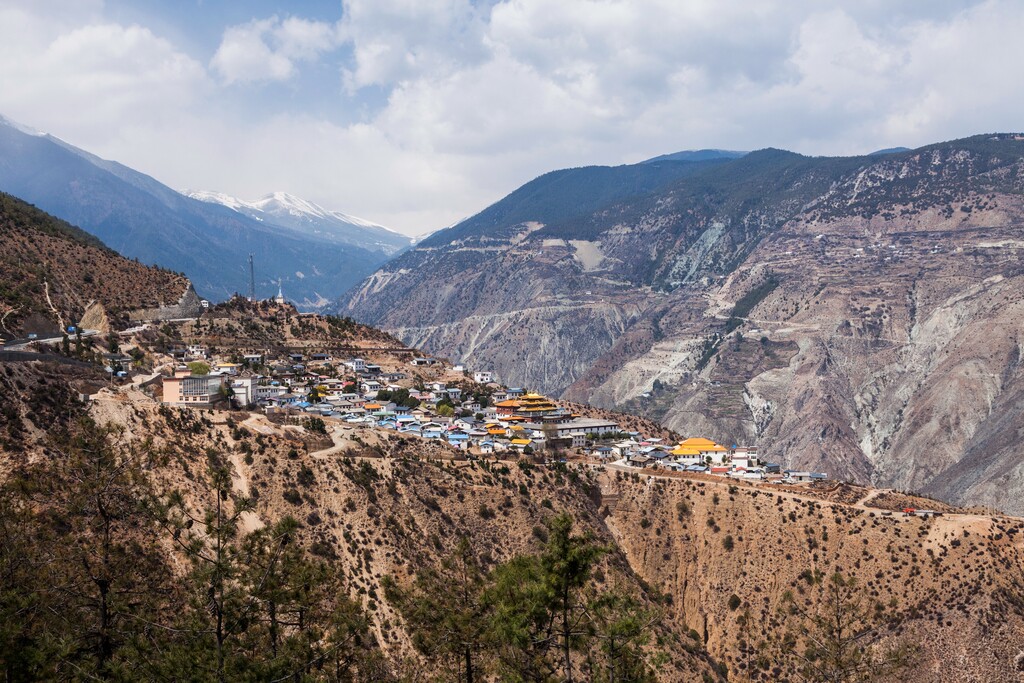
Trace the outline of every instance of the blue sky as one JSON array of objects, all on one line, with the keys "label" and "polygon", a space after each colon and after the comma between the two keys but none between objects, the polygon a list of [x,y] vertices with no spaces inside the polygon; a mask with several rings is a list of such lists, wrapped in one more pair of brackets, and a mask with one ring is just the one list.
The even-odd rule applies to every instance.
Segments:
[{"label": "blue sky", "polygon": [[981,132],[1019,130],[1024,93],[1017,71],[1024,62],[1024,8],[1018,0],[491,0],[321,0],[313,2],[182,0],[0,0],[0,114],[152,175],[175,188],[218,190],[250,200],[279,189],[414,235],[442,227],[480,210],[538,174],[572,165],[629,163],[681,149],[782,147],[809,154],[854,154],[897,145],[915,146]]}]

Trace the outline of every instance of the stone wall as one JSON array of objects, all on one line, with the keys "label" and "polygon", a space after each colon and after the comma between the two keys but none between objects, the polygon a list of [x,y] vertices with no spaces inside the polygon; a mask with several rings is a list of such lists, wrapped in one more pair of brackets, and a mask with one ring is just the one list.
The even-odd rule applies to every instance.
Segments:
[{"label": "stone wall", "polygon": [[128,317],[132,322],[147,321],[156,321],[198,317],[204,310],[201,304],[201,300],[190,283],[188,287],[176,304],[147,309],[141,309],[129,312]]}]

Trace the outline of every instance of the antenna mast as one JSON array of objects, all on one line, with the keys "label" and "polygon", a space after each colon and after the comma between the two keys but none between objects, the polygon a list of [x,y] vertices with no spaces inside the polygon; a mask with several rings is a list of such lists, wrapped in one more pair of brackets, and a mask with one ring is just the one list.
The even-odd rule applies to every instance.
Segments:
[{"label": "antenna mast", "polygon": [[250,253],[248,259],[250,272],[249,295],[249,302],[256,302],[254,270],[254,254]]}]

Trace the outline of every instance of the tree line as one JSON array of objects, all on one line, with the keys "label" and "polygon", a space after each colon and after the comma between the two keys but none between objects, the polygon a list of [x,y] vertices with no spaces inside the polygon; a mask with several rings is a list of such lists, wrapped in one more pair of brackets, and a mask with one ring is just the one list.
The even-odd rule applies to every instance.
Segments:
[{"label": "tree line", "polygon": [[574,533],[572,517],[564,513],[552,517],[538,533],[547,538],[540,552],[522,554],[486,570],[467,539],[462,539],[455,550],[434,567],[419,570],[412,581],[401,586],[393,577],[384,577],[385,596],[405,620],[416,648],[442,671],[443,679],[470,682],[485,680],[520,681],[589,681],[619,683],[657,680],[657,666],[666,658],[653,638],[664,614],[660,606],[638,598],[636,589],[597,588],[595,579],[607,580],[599,561],[612,550],[588,532]]},{"label": "tree line", "polygon": [[21,468],[0,487],[0,670],[5,681],[56,680],[331,681],[386,680],[390,677],[361,605],[348,598],[341,576],[332,566],[307,552],[298,539],[298,523],[289,517],[245,534],[240,521],[252,510],[252,501],[232,493],[230,464],[214,449],[202,455],[204,471],[199,475],[202,502],[189,504],[180,491],[155,492],[149,472],[167,463],[151,444],[127,444],[116,429],[84,419],[70,432],[54,437],[41,462]]}]

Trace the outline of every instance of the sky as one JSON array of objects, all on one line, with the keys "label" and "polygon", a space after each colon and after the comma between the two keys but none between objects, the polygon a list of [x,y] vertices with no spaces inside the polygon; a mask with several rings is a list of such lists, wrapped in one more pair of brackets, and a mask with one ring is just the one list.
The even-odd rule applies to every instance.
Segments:
[{"label": "sky", "polygon": [[0,0],[0,114],[142,171],[177,189],[215,190],[250,200],[278,190],[418,236],[476,213],[537,175],[553,169],[594,164],[620,165],[684,149],[718,148],[744,150],[777,147],[813,155],[857,154],[894,146],[916,146],[984,132],[1020,131],[1024,100],[1024,4],[1018,0],[322,0]]}]

